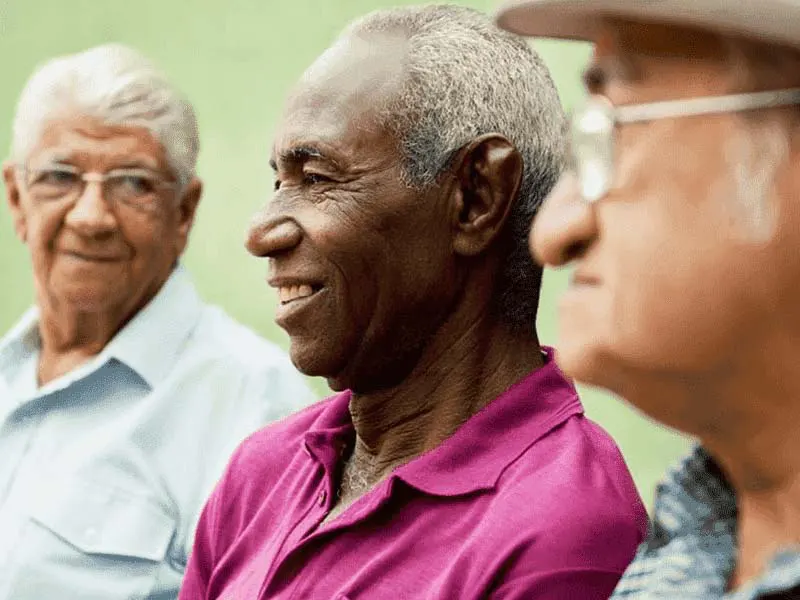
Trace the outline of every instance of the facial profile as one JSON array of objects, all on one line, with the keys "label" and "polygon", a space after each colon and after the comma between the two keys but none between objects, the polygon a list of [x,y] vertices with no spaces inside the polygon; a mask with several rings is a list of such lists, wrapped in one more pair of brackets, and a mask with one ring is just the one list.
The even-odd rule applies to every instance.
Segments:
[{"label": "facial profile", "polygon": [[[782,121],[788,109],[772,109],[775,114],[764,116],[730,113],[666,119],[616,126],[613,185],[603,198],[589,204],[581,198],[575,176],[568,172],[550,195],[531,231],[531,250],[540,261],[551,266],[574,265],[571,286],[559,303],[559,360],[569,375],[637,398],[635,389],[645,378],[666,380],[712,373],[718,376],[735,368],[743,344],[752,344],[762,333],[764,314],[786,295],[788,280],[772,267],[788,253],[784,232],[789,221],[780,189],[791,155]],[[609,21],[596,41],[595,52],[585,78],[588,92],[605,95],[616,106],[735,93],[737,67],[724,40],[717,35],[686,29]]]}]

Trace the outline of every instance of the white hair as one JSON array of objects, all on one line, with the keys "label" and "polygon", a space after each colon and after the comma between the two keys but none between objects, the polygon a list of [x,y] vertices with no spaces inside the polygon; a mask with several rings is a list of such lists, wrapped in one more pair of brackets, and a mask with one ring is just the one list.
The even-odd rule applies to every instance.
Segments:
[{"label": "white hair", "polygon": [[407,36],[408,50],[405,60],[405,76],[401,91],[391,99],[384,111],[384,123],[398,136],[405,159],[405,175],[409,185],[417,187],[433,184],[459,149],[480,135],[494,133],[504,135],[521,153],[524,167],[519,193],[510,213],[508,225],[512,243],[498,290],[498,308],[509,324],[533,330],[541,282],[541,268],[535,264],[528,249],[528,236],[532,218],[560,175],[563,163],[566,120],[556,88],[546,67],[536,52],[521,38],[497,28],[486,15],[473,9],[448,5],[429,5],[376,11],[351,24],[341,36],[398,32]]},{"label": "white hair", "polygon": [[84,115],[97,118],[109,124],[136,126],[147,128],[164,148],[167,161],[180,185],[184,186],[194,177],[199,147],[198,129],[193,107],[152,63],[139,52],[120,44],[106,44],[79,53],[53,59],[38,68],[28,81],[19,99],[12,129],[11,159],[19,164],[26,161],[39,140],[48,121],[66,115]]}]

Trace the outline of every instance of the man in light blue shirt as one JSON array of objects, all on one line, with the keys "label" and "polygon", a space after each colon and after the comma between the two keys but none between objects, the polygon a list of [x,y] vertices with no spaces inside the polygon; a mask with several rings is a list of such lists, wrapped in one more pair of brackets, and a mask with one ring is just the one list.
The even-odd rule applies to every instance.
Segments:
[{"label": "man in light blue shirt", "polygon": [[30,249],[37,303],[0,342],[0,600],[80,600],[165,599],[176,598],[200,509],[235,447],[254,430],[309,403],[310,392],[283,352],[202,300],[178,260],[186,245],[202,187],[194,172],[198,149],[196,121],[191,107],[146,59],[130,49],[113,44],[52,61],[36,72],[23,91],[15,118],[11,158],[2,171],[16,234]]}]

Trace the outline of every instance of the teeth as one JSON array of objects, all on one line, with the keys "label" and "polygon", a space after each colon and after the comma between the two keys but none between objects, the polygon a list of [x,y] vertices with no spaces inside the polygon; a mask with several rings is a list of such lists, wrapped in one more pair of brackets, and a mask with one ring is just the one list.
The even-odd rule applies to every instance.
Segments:
[{"label": "teeth", "polygon": [[310,296],[313,294],[312,286],[305,284],[297,286],[285,286],[279,288],[279,298],[281,303],[287,303],[292,301]]}]

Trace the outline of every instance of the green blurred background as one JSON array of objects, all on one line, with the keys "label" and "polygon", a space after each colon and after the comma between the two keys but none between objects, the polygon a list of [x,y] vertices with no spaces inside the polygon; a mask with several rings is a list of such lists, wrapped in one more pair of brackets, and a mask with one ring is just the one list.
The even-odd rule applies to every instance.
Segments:
[{"label": "green blurred background", "polygon": [[[294,81],[349,20],[379,7],[414,3],[400,0],[159,0],[0,0],[0,153],[8,148],[12,115],[19,92],[35,66],[52,56],[79,51],[102,42],[119,41],[136,47],[156,61],[191,99],[198,112],[202,145],[199,172],[207,185],[186,262],[204,296],[285,348],[288,340],[272,321],[276,297],[264,283],[266,264],[250,257],[243,249],[244,230],[249,217],[269,196],[273,178],[267,163],[272,128],[279,114],[284,96]],[[687,446],[687,441],[644,418],[623,403],[597,390],[581,389],[587,412],[618,440],[646,503],[651,504],[654,486],[661,473]],[[0,333],[7,331],[33,298],[29,263],[25,248],[15,240],[4,203],[0,212]],[[579,74],[589,54],[586,45],[548,41],[534,43],[552,71],[567,110],[580,95]],[[539,318],[540,337],[544,343],[555,343],[555,301],[567,282],[567,271],[546,274]],[[457,3],[488,11],[492,9],[496,0],[476,0]],[[311,381],[320,397],[328,392],[325,381]]]}]

